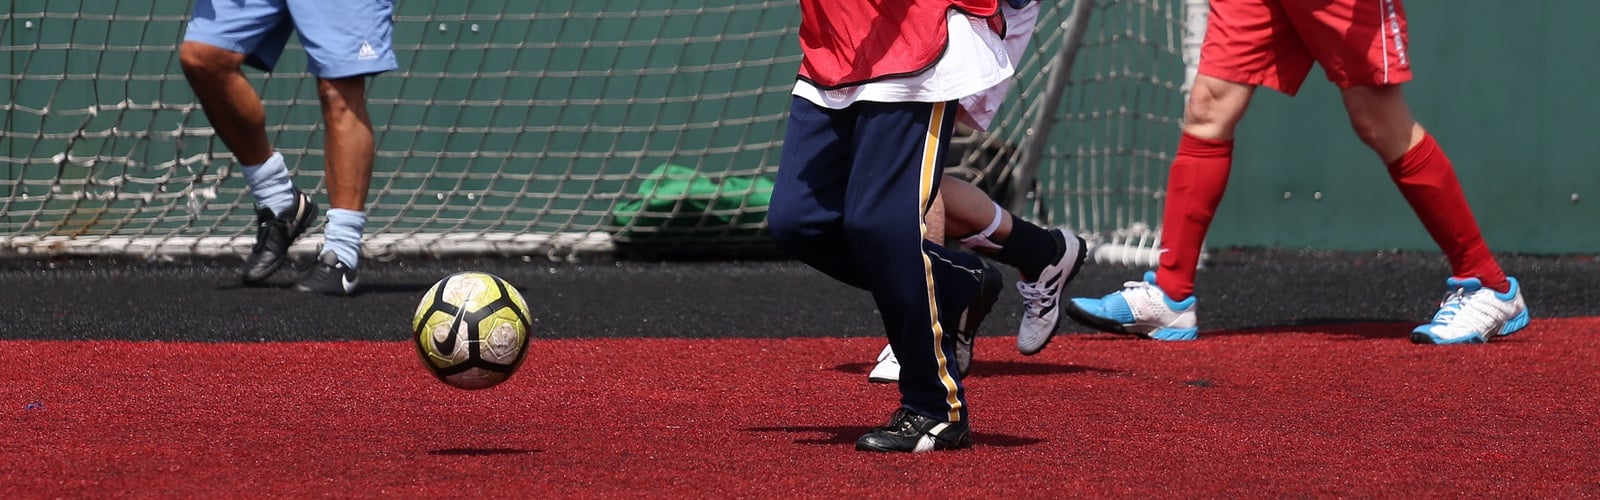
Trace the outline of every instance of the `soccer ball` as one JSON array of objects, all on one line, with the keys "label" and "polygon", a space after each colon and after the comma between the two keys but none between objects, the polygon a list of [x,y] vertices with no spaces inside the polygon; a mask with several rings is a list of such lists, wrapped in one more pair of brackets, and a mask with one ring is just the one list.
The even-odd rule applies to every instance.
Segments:
[{"label": "soccer ball", "polygon": [[417,307],[412,324],[412,336],[423,363],[438,379],[449,385],[463,389],[482,389],[492,387],[508,379],[522,362],[528,348],[533,325],[526,302],[516,289],[499,277],[481,272],[461,272],[447,276],[430,288]]}]

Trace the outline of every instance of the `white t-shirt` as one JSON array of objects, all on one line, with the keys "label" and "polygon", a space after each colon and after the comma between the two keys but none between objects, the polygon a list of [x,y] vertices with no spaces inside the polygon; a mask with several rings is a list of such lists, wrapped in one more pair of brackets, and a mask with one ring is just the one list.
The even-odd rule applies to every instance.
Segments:
[{"label": "white t-shirt", "polygon": [[[1007,34],[1004,40],[1005,49],[1014,68],[1019,67],[1033,35],[1040,9],[1040,1],[1030,2],[1021,9],[1012,9],[1007,2],[1001,1],[1001,8],[1007,23]],[[978,93],[961,98],[959,121],[978,130],[987,130],[996,115],[1015,79],[1008,77],[996,85]]]},{"label": "white t-shirt", "polygon": [[1032,2],[1018,11],[1001,1],[1008,35],[1003,39],[989,28],[987,21],[969,16],[953,9],[949,13],[947,25],[950,32],[945,54],[933,67],[916,75],[872,82],[856,86],[824,91],[803,80],[797,82],[793,94],[821,107],[843,109],[858,101],[885,102],[931,102],[960,101],[958,120],[979,130],[987,129],[1010,86],[1015,70],[1014,61],[1019,60],[1029,43],[1038,14],[1039,2]]}]

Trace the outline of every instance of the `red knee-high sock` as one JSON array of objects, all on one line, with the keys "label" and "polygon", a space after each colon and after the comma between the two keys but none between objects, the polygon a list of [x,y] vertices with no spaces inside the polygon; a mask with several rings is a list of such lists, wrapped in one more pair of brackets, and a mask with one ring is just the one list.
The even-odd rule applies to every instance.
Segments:
[{"label": "red knee-high sock", "polygon": [[1429,133],[1416,145],[1387,166],[1391,177],[1440,249],[1447,255],[1454,275],[1462,278],[1477,277],[1486,287],[1502,292],[1509,291],[1509,284],[1503,271],[1493,257],[1482,237],[1449,159]]},{"label": "red knee-high sock", "polygon": [[1233,140],[1208,140],[1185,134],[1181,138],[1174,163],[1170,166],[1161,237],[1160,266],[1157,271],[1157,284],[1172,300],[1182,300],[1192,296],[1197,265],[1207,231],[1224,193],[1231,168]]}]

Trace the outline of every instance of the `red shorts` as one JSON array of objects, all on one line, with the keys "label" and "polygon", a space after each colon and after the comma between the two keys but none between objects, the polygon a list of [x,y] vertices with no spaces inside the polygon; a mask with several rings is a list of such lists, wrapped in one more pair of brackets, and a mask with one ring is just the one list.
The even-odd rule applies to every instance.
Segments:
[{"label": "red shorts", "polygon": [[1342,88],[1398,84],[1411,80],[1407,45],[1406,22],[1401,0],[1211,0],[1207,31],[1203,44],[1199,73],[1232,82],[1266,86],[1292,96],[1296,94],[1314,62],[1321,63],[1329,80]]}]

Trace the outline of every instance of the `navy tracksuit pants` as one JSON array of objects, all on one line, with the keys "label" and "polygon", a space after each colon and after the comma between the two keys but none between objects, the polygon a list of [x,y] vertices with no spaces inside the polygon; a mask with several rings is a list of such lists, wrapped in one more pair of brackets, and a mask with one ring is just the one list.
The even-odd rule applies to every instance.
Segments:
[{"label": "navy tracksuit pants", "polygon": [[924,239],[923,216],[936,193],[955,120],[956,103],[894,103],[858,102],[843,110],[827,109],[795,96],[792,102],[782,154],[768,216],[771,235],[782,250],[834,278],[872,293],[890,342],[901,365],[900,386],[903,408],[940,421],[962,421],[968,418],[964,392],[955,359],[955,333],[961,313],[979,292],[982,264],[977,256],[948,249]]}]

